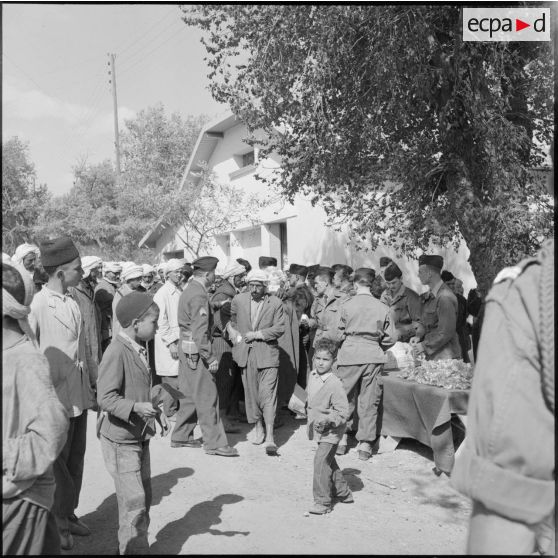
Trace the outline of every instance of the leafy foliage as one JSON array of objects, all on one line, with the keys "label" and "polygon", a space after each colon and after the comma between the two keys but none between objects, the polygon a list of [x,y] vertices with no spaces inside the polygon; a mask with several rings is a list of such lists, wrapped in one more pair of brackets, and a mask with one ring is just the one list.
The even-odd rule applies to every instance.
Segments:
[{"label": "leafy foliage", "polygon": [[183,6],[184,21],[207,32],[203,41],[208,53],[212,94],[218,101],[227,103],[252,131],[262,129],[268,137],[261,146],[262,157],[275,151],[282,159],[282,171],[271,178],[290,200],[300,192],[323,204],[333,226],[350,223],[353,236],[369,249],[385,243],[410,256],[435,244],[443,246],[465,239],[471,252],[470,262],[480,287],[485,289],[498,270],[535,251],[553,230],[551,198],[545,194],[544,181],[534,180],[532,170],[543,163],[552,132],[552,93],[553,69],[550,43],[463,43],[460,6],[372,5],[205,5]]},{"label": "leafy foliage", "polygon": [[37,185],[35,168],[29,157],[29,147],[16,136],[9,139],[2,144],[2,245],[5,252],[12,254],[17,246],[24,242],[34,242],[33,227],[44,204],[48,202],[50,196],[45,185]]}]

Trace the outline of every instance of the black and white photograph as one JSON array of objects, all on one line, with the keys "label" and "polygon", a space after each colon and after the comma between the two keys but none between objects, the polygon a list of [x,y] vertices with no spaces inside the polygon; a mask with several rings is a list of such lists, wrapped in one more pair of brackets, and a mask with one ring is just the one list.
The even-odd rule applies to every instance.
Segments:
[{"label": "black and white photograph", "polygon": [[554,155],[558,6],[557,2],[206,2],[21,2],[2,2],[2,365],[3,555],[556,555],[555,458]]}]

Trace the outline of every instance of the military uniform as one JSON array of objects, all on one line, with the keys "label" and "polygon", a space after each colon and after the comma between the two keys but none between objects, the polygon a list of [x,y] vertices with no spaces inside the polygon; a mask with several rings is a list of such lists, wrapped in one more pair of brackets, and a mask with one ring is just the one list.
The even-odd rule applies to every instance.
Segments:
[{"label": "military uniform", "polygon": [[180,297],[177,317],[180,330],[180,339],[178,344],[179,364],[179,389],[186,397],[180,400],[180,407],[176,415],[176,423],[171,438],[171,442],[191,442],[198,418],[206,452],[227,446],[228,442],[219,412],[218,392],[214,375],[207,368],[216,358],[212,350],[211,335],[213,324],[213,318],[209,302],[209,295],[205,287],[195,276],[186,286]]},{"label": "military uniform", "polygon": [[402,284],[400,289],[392,297],[387,288],[382,294],[380,301],[387,305],[390,309],[392,323],[397,332],[399,341],[404,342],[408,342],[411,337],[415,335],[415,331],[411,324],[414,321],[420,321],[422,304],[419,295],[413,290],[407,287]]},{"label": "military uniform", "polygon": [[339,304],[345,297],[331,286],[324,295],[315,298],[314,302],[311,309],[311,317],[309,321],[310,328],[316,330],[313,342],[313,348],[321,337],[326,337],[339,342],[338,323],[339,325]]},{"label": "military uniform", "polygon": [[361,442],[373,443],[380,433],[380,427],[378,417],[382,394],[382,386],[380,377],[386,358],[380,343],[387,338],[392,339],[395,333],[389,314],[389,308],[378,300],[370,293],[357,293],[341,305],[337,337],[342,340],[337,359],[337,375],[341,379],[349,401],[349,417],[347,423],[347,431],[352,430],[355,407],[355,400],[358,395],[358,413],[359,423],[356,437]]},{"label": "military uniform", "polygon": [[420,295],[422,305],[420,320],[426,331],[422,344],[427,360],[461,359],[461,349],[456,329],[458,306],[457,299],[449,287],[441,280],[432,290]]},{"label": "military uniform", "polygon": [[530,554],[536,551],[553,554],[555,534],[554,512],[555,508],[554,333],[554,241],[548,241],[537,258],[524,259],[518,266],[504,270],[496,280],[486,299],[486,310],[468,409],[468,430],[463,450],[456,460],[451,481],[456,489],[473,499],[474,503],[469,532],[468,553],[481,554]]}]

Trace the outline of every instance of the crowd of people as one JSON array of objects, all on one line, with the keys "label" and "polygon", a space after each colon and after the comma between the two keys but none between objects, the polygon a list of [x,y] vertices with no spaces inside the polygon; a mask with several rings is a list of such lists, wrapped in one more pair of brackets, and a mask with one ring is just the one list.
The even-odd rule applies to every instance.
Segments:
[{"label": "crowd of people", "polygon": [[[156,265],[103,261],[97,256],[82,256],[70,238],[62,237],[36,245],[20,245],[12,257],[3,253],[3,365],[4,442],[3,537],[5,553],[55,553],[73,547],[73,536],[88,536],[91,530],[76,515],[82,481],[86,442],[88,410],[97,411],[97,432],[107,470],[114,479],[119,509],[119,553],[148,553],[147,533],[151,498],[149,441],[159,428],[162,436],[170,432],[170,448],[199,448],[212,457],[238,457],[238,451],[229,444],[227,434],[239,432],[240,421],[252,425],[248,439],[271,456],[278,454],[273,431],[282,426],[278,409],[290,409],[296,419],[307,419],[308,436],[319,444],[314,459],[313,504],[309,511],[317,516],[330,512],[335,502],[350,503],[354,500],[335,458],[346,453],[350,437],[356,438],[358,459],[370,460],[381,429],[382,374],[386,350],[398,341],[409,343],[417,360],[463,359],[466,363],[476,354],[484,304],[476,289],[465,299],[462,282],[446,269],[441,255],[424,255],[419,258],[418,279],[428,289],[422,295],[406,286],[401,268],[391,258],[381,257],[378,271],[368,267],[353,268],[341,262],[330,266],[291,264],[286,272],[278,268],[276,257],[260,256],[257,268],[241,257],[218,269],[219,259],[207,255],[191,262],[175,258]],[[305,412],[292,403],[298,393],[306,397]],[[194,438],[196,424],[200,427],[202,439]]]}]

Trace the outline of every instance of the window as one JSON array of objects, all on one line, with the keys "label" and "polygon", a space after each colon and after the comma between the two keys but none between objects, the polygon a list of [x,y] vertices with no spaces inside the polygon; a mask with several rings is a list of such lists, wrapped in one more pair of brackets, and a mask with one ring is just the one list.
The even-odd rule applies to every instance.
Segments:
[{"label": "window", "polygon": [[250,166],[255,164],[255,154],[254,150],[253,150],[248,153],[242,155],[242,165],[240,166],[245,167]]}]

